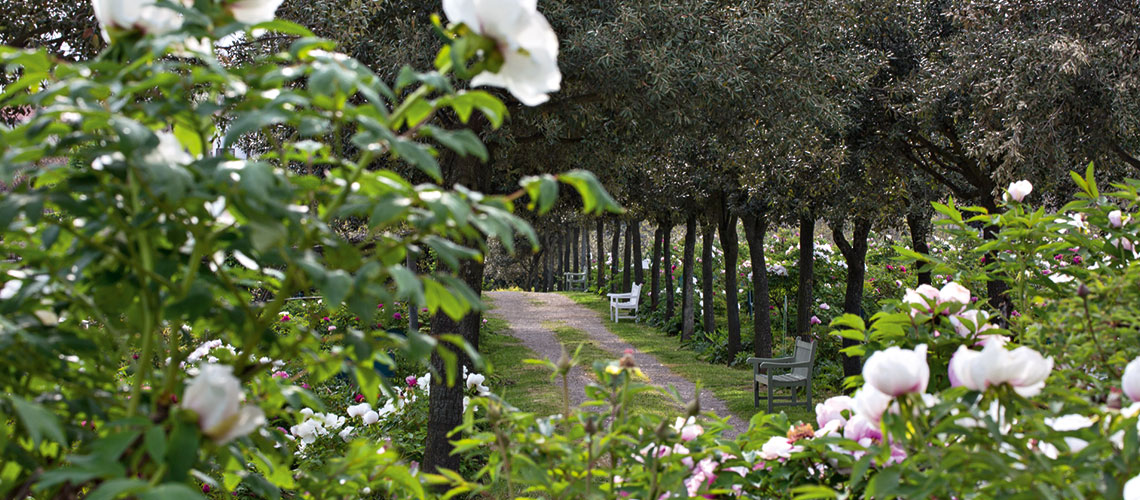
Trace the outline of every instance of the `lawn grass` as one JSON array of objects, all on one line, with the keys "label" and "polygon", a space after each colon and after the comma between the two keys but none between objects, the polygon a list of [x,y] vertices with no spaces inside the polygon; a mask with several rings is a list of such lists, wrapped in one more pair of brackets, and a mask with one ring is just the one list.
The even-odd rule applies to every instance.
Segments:
[{"label": "lawn grass", "polygon": [[560,390],[550,378],[551,371],[545,366],[523,363],[524,359],[540,359],[539,355],[522,344],[520,340],[508,334],[508,324],[496,316],[484,315],[487,320],[480,337],[480,350],[490,364],[492,369],[489,384],[493,384],[493,390],[508,402],[521,410],[543,416],[561,413],[563,405]]},{"label": "lawn grass", "polygon": [[[640,351],[654,356],[663,364],[679,375],[711,391],[727,405],[729,410],[738,417],[747,421],[756,413],[763,411],[765,402],[761,401],[761,410],[754,409],[750,368],[745,367],[737,368],[711,364],[697,358],[696,353],[680,346],[678,338],[667,336],[655,327],[630,321],[616,324],[609,321],[609,302],[605,297],[583,292],[559,292],[578,303],[595,311],[611,332],[633,345]],[[808,411],[802,407],[781,408],[794,421],[815,422],[814,409]],[[822,401],[826,396],[818,393],[813,400]]]},{"label": "lawn grass", "polygon": [[[620,354],[609,352],[601,348],[582,330],[570,327],[560,322],[545,322],[542,326],[553,331],[558,339],[566,348],[568,352],[573,353],[581,346],[578,352],[579,367],[587,372],[592,380],[598,380],[591,369],[596,361],[607,362],[619,358]],[[678,415],[683,408],[680,404],[669,397],[656,391],[635,393],[629,404],[629,410],[636,413],[653,415],[664,418]]]}]

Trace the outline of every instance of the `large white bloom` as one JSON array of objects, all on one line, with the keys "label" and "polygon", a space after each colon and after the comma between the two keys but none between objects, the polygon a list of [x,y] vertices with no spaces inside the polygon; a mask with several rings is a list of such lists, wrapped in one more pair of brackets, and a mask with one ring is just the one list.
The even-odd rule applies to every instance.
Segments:
[{"label": "large white bloom", "polygon": [[929,367],[926,361],[927,345],[921,344],[913,350],[904,349],[894,346],[882,351],[875,352],[867,361],[863,369],[863,376],[867,384],[882,393],[893,397],[908,393],[924,393],[930,380]]},{"label": "large white bloom", "polygon": [[787,437],[781,436],[773,436],[762,446],[759,456],[765,460],[785,459],[790,458],[791,454],[800,452],[804,449],[800,446],[793,445]]},{"label": "large white bloom", "polygon": [[843,415],[844,411],[853,412],[853,399],[848,396],[842,395],[829,398],[822,403],[817,404],[815,409],[816,413],[817,423],[821,428],[834,421],[840,426],[845,425],[847,420]]},{"label": "large white bloom", "polygon": [[1132,478],[1125,483],[1122,494],[1124,500],[1140,500],[1140,475]]},{"label": "large white bloom", "polygon": [[1021,202],[1028,195],[1032,192],[1033,188],[1032,184],[1026,180],[1021,180],[1010,184],[1008,191],[1008,195],[1016,201]]},{"label": "large white bloom", "polygon": [[536,0],[443,0],[443,11],[451,22],[464,24],[473,31],[496,41],[504,62],[497,73],[484,72],[474,77],[471,82],[473,86],[493,86],[505,88],[524,105],[533,106],[546,102],[549,98],[548,94],[560,89],[561,75],[557,65],[558,38],[544,16],[537,11]]},{"label": "large white bloom", "polygon": [[1140,356],[1132,361],[1127,365],[1123,374],[1121,384],[1123,392],[1134,402],[1140,402]]},{"label": "large white bloom", "polygon": [[876,423],[880,421],[882,415],[888,408],[893,400],[891,396],[885,394],[879,391],[869,384],[865,384],[863,387],[856,391],[851,403],[852,409],[856,415],[860,415],[869,421]]},{"label": "large white bloom", "polygon": [[[97,19],[101,26],[105,40],[110,41],[110,31],[115,30],[131,31],[136,30],[146,34],[162,34],[179,29],[182,24],[182,16],[176,11],[166,7],[156,5],[156,0],[92,0],[92,6]],[[184,1],[183,5],[190,5]]]},{"label": "large white bloom", "polygon": [[1022,397],[1031,397],[1040,393],[1053,367],[1053,359],[1044,357],[1035,350],[1023,346],[1010,351],[1004,347],[1004,341],[996,337],[990,337],[985,342],[985,346],[981,352],[971,351],[962,345],[950,361],[949,373],[952,384],[959,384],[972,390],[983,391],[992,386],[1008,383]]},{"label": "large white bloom", "polygon": [[200,373],[192,379],[186,388],[181,406],[197,413],[199,417],[199,424],[204,434],[212,438],[218,443],[223,443],[244,435],[265,424],[266,420],[263,411],[255,406],[241,406],[244,395],[239,381],[233,374],[232,367],[225,365],[208,364],[200,368]]},{"label": "large white bloom", "polygon": [[275,16],[275,12],[283,0],[238,0],[229,4],[229,9],[231,13],[237,21],[248,24],[256,24],[273,20]]}]

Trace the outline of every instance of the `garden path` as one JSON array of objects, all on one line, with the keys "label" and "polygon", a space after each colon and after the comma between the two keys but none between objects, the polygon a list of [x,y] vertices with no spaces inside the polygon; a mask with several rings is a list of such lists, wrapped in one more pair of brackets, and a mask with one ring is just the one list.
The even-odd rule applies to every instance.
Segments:
[{"label": "garden path", "polygon": [[[489,314],[499,317],[509,324],[509,334],[519,339],[524,345],[544,358],[556,363],[561,354],[561,345],[554,332],[544,325],[559,323],[584,332],[602,349],[613,354],[615,359],[628,349],[633,351],[635,361],[652,383],[662,387],[675,387],[685,401],[691,400],[696,389],[693,383],[670,370],[651,355],[639,351],[633,346],[608,330],[597,313],[560,294],[526,292],[499,291],[486,293],[493,301],[493,308]],[[720,416],[730,415],[729,424],[733,427],[722,433],[727,437],[733,437],[747,429],[747,422],[731,414],[724,402],[717,398],[708,389],[701,389],[700,400],[702,411],[711,411]],[[585,401],[584,387],[592,380],[585,369],[578,367],[570,373],[570,400],[575,407]]]}]

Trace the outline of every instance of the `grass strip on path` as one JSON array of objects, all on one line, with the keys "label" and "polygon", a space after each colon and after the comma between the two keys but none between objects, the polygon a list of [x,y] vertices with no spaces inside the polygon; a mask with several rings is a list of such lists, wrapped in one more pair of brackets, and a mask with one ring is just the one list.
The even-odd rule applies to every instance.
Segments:
[{"label": "grass strip on path", "polygon": [[[711,391],[727,405],[730,411],[738,417],[748,422],[755,413],[764,411],[765,403],[761,400],[761,410],[753,408],[752,382],[752,372],[750,367],[732,367],[711,364],[698,358],[694,351],[681,347],[678,338],[669,336],[652,326],[640,323],[635,323],[631,320],[615,324],[609,320],[609,300],[605,297],[583,292],[559,292],[578,303],[598,313],[607,329],[633,346],[641,352],[655,356],[661,363],[677,374]],[[808,411],[801,406],[780,408],[793,421],[815,422],[814,409]],[[814,400],[822,401],[821,397],[817,396]]]},{"label": "grass strip on path", "polygon": [[[578,352],[579,358],[579,369],[585,370],[593,381],[597,380],[593,373],[593,364],[598,361],[607,362],[620,358],[621,353],[611,353],[597,346],[585,331],[570,327],[560,322],[546,322],[542,326],[554,332],[559,341],[563,344],[569,353],[573,354],[580,344],[582,349]],[[638,413],[655,415],[662,418],[674,416],[678,416],[683,407],[668,396],[655,391],[648,391],[635,394],[629,402],[629,411]]]},{"label": "grass strip on path", "polygon": [[505,321],[495,316],[484,314],[487,321],[480,336],[480,350],[493,369],[490,382],[494,391],[520,410],[542,416],[552,415],[561,413],[563,408],[561,392],[550,377],[551,373],[545,366],[523,363],[523,359],[542,359],[539,355],[527,347],[518,339],[509,334],[509,327]]}]

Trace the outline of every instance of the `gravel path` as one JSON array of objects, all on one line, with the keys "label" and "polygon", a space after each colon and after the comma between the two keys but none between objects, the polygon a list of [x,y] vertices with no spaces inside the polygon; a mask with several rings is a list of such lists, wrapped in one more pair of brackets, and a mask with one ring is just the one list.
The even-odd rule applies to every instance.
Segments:
[{"label": "gravel path", "polygon": [[[664,387],[674,386],[685,402],[693,398],[695,387],[693,383],[671,371],[651,355],[643,353],[608,330],[597,313],[560,294],[500,291],[496,292],[484,292],[493,299],[493,308],[489,314],[499,317],[508,323],[511,335],[519,339],[527,347],[543,357],[555,362],[560,358],[561,346],[554,332],[544,327],[543,323],[561,323],[584,332],[602,349],[613,354],[616,359],[627,349],[633,349],[634,358],[651,383]],[[577,369],[571,372],[570,400],[575,406],[585,401],[584,387],[591,381],[585,370]],[[702,411],[711,411],[720,416],[731,415],[723,401],[717,398],[708,389],[702,389],[700,398]],[[746,430],[748,423],[735,416],[731,416],[728,422],[733,428],[724,432],[725,437],[732,437]]]}]

